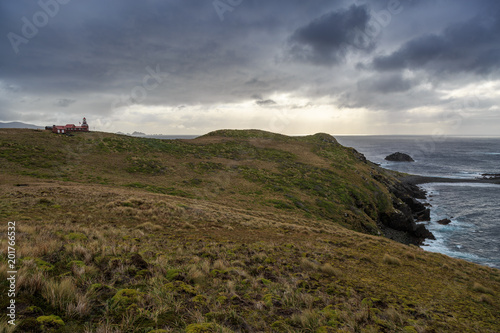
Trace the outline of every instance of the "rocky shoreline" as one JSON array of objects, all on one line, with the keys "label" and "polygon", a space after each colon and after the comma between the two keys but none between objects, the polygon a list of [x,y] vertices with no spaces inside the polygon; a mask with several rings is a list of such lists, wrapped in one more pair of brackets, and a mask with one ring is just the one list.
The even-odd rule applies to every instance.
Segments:
[{"label": "rocky shoreline", "polygon": [[500,180],[500,174],[496,173],[498,174],[490,173],[492,174],[486,173],[481,175],[481,178],[477,178],[479,179],[496,180]]},{"label": "rocky shoreline", "polygon": [[412,185],[416,185],[428,183],[483,183],[496,184],[500,184],[500,178],[487,178],[467,179],[453,178],[437,177],[433,177],[414,175],[409,175],[401,178],[401,182]]},{"label": "rocky shoreline", "polygon": [[427,199],[427,193],[417,185],[428,183],[475,183],[500,184],[500,179],[496,178],[464,179],[455,178],[433,177],[414,175],[408,175],[400,179],[400,182],[393,185],[388,185],[389,190],[394,196],[393,205],[396,210],[388,214],[382,214],[379,218],[380,222],[380,226],[385,236],[391,239],[405,244],[422,245],[425,239],[435,239],[434,235],[423,224],[416,223],[430,221],[430,209],[423,203],[417,199]]},{"label": "rocky shoreline", "polygon": [[393,195],[393,206],[395,210],[389,213],[382,213],[379,217],[380,227],[384,235],[389,238],[405,244],[422,245],[425,239],[435,239],[434,235],[426,228],[424,224],[418,224],[418,222],[430,221],[430,209],[417,199],[426,199],[426,192],[416,185],[401,181],[397,183],[388,185],[388,189]]}]

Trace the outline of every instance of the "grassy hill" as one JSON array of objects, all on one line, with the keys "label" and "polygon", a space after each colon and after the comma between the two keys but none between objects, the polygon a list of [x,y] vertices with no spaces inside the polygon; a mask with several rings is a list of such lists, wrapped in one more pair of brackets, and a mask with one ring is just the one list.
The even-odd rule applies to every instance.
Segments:
[{"label": "grassy hill", "polygon": [[[378,236],[393,234],[381,218],[400,213],[404,204],[392,189],[401,185],[395,173],[377,167],[351,148],[342,147],[328,134],[292,137],[255,130],[241,131],[221,130],[193,140],[155,140],[95,132],[66,137],[43,131],[2,129],[0,133],[0,215],[4,221],[16,221],[18,265],[17,324],[21,332],[162,332],[269,332],[498,332],[500,325],[500,271],[432,253]],[[0,270],[2,295],[7,295],[7,242],[2,236]],[[9,299],[2,297],[1,307],[5,308]]]},{"label": "grassy hill", "polygon": [[324,134],[295,138],[259,131],[217,131],[194,140],[155,140],[101,133],[84,133],[73,137],[59,136],[43,131],[4,130],[0,142],[1,167],[5,170],[14,170],[18,174],[44,179],[53,179],[83,183],[95,183],[141,189],[145,191],[218,202],[234,207],[285,212],[289,215],[327,220],[361,231],[377,233],[377,213],[392,209],[390,196],[386,186],[373,179],[373,173],[385,173],[385,171],[365,162],[363,157],[352,149],[341,146],[331,136]]}]

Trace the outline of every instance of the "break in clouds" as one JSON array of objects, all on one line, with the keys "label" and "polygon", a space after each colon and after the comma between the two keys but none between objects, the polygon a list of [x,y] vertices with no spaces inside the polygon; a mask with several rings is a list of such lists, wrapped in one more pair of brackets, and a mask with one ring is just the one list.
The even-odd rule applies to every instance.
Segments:
[{"label": "break in clouds", "polygon": [[0,122],[21,121],[40,125],[75,122],[85,115],[95,130],[176,134],[200,134],[220,128],[257,128],[291,134],[326,132],[336,134],[431,134],[436,131],[452,134],[496,134],[499,117],[500,23],[500,3],[490,0],[361,1],[235,0],[201,2],[192,0],[154,1],[113,0],[103,1],[50,0],[30,1],[7,0],[0,2]]}]

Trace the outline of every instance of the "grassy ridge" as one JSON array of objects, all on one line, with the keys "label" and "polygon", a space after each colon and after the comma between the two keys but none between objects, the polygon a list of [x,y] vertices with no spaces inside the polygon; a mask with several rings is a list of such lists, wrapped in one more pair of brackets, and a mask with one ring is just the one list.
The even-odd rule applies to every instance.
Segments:
[{"label": "grassy ridge", "polygon": [[391,210],[391,199],[385,185],[374,179],[374,175],[386,172],[366,163],[361,156],[338,144],[334,138],[325,134],[296,138],[260,131],[217,131],[195,140],[155,140],[100,133],[78,133],[75,137],[58,136],[48,132],[13,130],[0,137],[0,162],[5,170],[11,170],[15,173],[45,179],[56,179],[86,183],[96,183],[140,188],[154,192],[219,202],[238,207],[276,209],[284,210],[291,214],[332,221],[357,230],[376,234],[379,230],[376,223],[379,212]]},{"label": "grassy ridge", "polygon": [[[169,141],[134,138],[101,133],[80,134],[74,137],[59,136],[44,132],[15,130],[0,132],[0,216],[4,221],[17,220],[18,286],[17,304],[19,332],[423,332],[497,332],[500,325],[500,271],[397,243],[374,235],[379,229],[372,213],[394,209],[387,188],[373,176],[388,183],[397,181],[390,174],[368,163],[350,149],[342,147],[327,135],[293,138],[257,131],[221,131],[190,141]],[[6,240],[1,237],[0,292],[6,294]],[[47,155],[64,153],[56,166]],[[5,309],[8,300],[3,297],[0,306]]]}]

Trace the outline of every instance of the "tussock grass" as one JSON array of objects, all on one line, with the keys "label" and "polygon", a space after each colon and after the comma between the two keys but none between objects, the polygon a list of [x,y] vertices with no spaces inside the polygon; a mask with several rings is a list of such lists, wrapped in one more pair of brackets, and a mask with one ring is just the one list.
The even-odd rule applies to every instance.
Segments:
[{"label": "tussock grass", "polygon": [[42,297],[52,306],[61,310],[66,310],[70,304],[75,303],[77,290],[73,280],[69,278],[66,278],[60,281],[48,280],[44,285],[42,291]]},{"label": "tussock grass", "polygon": [[195,266],[194,266],[190,268],[187,274],[187,278],[197,284],[200,284],[204,282],[206,277],[207,277],[207,273]]},{"label": "tussock grass", "polygon": [[318,263],[315,262],[307,258],[301,258],[300,261],[301,267],[306,270],[313,270],[311,271],[317,270],[319,266]]},{"label": "tussock grass", "polygon": [[401,265],[401,261],[399,259],[388,254],[385,254],[382,260],[383,260],[383,262],[389,265],[399,266]]},{"label": "tussock grass", "polygon": [[16,326],[10,325],[7,321],[4,321],[0,322],[0,333],[12,333],[16,331]]},{"label": "tussock grass", "polygon": [[491,296],[483,294],[479,296],[478,301],[481,302],[486,303],[490,305],[494,305],[494,302]]},{"label": "tussock grass", "polygon": [[339,277],[342,275],[342,271],[339,269],[334,267],[330,264],[328,263],[326,263],[319,267],[320,271],[329,276],[332,276]]},{"label": "tussock grass", "polygon": [[217,259],[213,264],[213,269],[220,270],[226,270],[228,268],[222,259]]},{"label": "tussock grass", "polygon": [[416,260],[417,258],[416,254],[413,252],[412,252],[409,251],[405,253],[405,257],[410,260]]},{"label": "tussock grass", "polygon": [[24,290],[31,294],[36,294],[41,292],[45,289],[47,281],[47,275],[45,272],[38,270],[34,264],[33,259],[24,263],[26,266],[19,269],[16,283],[19,290]]},{"label": "tussock grass", "polygon": [[[406,246],[378,237],[357,233],[340,226],[370,230],[374,207],[383,206],[368,194],[379,190],[390,206],[390,197],[380,184],[372,180],[370,172],[380,173],[382,169],[373,169],[330,141],[329,136],[314,136],[299,140],[288,137],[277,146],[269,137],[232,139],[209,136],[192,143],[154,141],[92,133],[89,137],[74,136],[83,151],[88,153],[88,162],[77,165],[68,164],[67,181],[52,175],[58,170],[42,167],[47,161],[40,155],[32,176],[10,175],[8,170],[26,170],[30,156],[22,148],[6,147],[20,162],[9,156],[0,161],[6,172],[0,174],[0,213],[10,220],[18,220],[18,285],[18,325],[28,324],[40,314],[58,316],[66,322],[59,332],[153,332],[160,329],[170,332],[210,330],[232,332],[494,332],[500,327],[499,310],[500,273],[496,270],[424,251],[414,246]],[[3,240],[0,252],[0,276],[6,282],[6,248]],[[122,169],[134,167],[135,187],[121,187],[132,182]],[[152,175],[149,167],[167,167],[176,172]],[[129,154],[137,161],[155,162],[146,168],[137,164],[127,166]],[[28,148],[32,143],[21,136],[13,141]],[[40,137],[53,147],[60,137]],[[353,209],[352,196],[357,197],[360,208]],[[167,189],[175,196],[149,191]],[[192,198],[180,196],[177,190],[189,192]],[[235,175],[229,179],[223,178],[227,171]],[[30,186],[13,186],[21,180]],[[5,282],[0,287],[0,294],[5,295]],[[54,178],[37,178],[42,173]],[[0,298],[1,308],[6,306],[4,299]],[[243,146],[247,154],[238,153]]]},{"label": "tussock grass", "polygon": [[145,223],[138,225],[137,228],[142,229],[148,231],[158,231],[163,229],[163,227],[159,225],[151,223],[152,222],[145,222]]},{"label": "tussock grass", "polygon": [[4,280],[5,279],[7,278],[7,271],[9,271],[9,268],[7,263],[5,262],[1,262],[0,265],[0,279]]},{"label": "tussock grass", "polygon": [[472,285],[472,290],[476,292],[493,295],[495,295],[495,292],[490,288],[488,288],[477,282],[474,282],[473,287]]},{"label": "tussock grass", "polygon": [[68,304],[66,310],[68,316],[73,317],[78,317],[83,318],[87,316],[91,312],[92,308],[91,304],[87,295],[77,294],[75,298],[74,302]]}]

